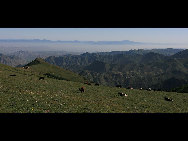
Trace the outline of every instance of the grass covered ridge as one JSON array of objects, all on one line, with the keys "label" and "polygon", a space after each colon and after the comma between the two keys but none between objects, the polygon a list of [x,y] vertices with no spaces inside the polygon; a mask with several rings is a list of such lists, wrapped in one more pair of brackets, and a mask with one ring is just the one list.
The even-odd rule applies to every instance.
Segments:
[{"label": "grass covered ridge", "polygon": [[[64,70],[60,68],[58,69],[54,66],[47,63],[43,63],[39,63],[34,65],[30,65],[30,69],[15,68],[0,64],[0,113],[188,113],[188,94],[186,93],[165,92],[140,90],[131,90],[123,88],[101,86],[87,85],[82,82],[83,78],[69,71],[61,71]],[[49,73],[57,75],[68,78],[70,81],[56,79],[42,75],[45,73]],[[87,89],[83,94],[77,89],[83,86]],[[123,92],[129,95],[126,97],[122,97],[118,95],[118,92]],[[164,98],[165,96],[173,99],[173,102],[165,101]],[[39,80],[40,75],[46,78],[43,80]],[[73,81],[69,79],[74,79]],[[9,76],[14,75],[16,76]]]}]

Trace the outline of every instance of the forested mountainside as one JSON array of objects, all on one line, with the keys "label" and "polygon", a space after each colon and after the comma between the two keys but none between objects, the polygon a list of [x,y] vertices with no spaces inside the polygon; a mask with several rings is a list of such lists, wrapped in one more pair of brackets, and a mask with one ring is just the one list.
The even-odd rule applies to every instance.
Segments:
[{"label": "forested mountainside", "polygon": [[[94,82],[109,86],[121,85],[124,87],[128,87],[130,86],[134,88],[146,88],[150,87],[154,89],[170,90],[173,88],[181,86],[188,83],[188,50],[184,50],[176,53],[172,55],[166,55],[152,52],[146,53],[147,52],[142,53],[138,50],[120,53],[122,52],[116,53],[86,53],[79,55],[67,55],[60,57],[53,57],[53,56],[46,58],[46,61],[50,63],[73,71],[78,73],[88,79],[92,82]],[[172,50],[171,48],[166,50]]]}]

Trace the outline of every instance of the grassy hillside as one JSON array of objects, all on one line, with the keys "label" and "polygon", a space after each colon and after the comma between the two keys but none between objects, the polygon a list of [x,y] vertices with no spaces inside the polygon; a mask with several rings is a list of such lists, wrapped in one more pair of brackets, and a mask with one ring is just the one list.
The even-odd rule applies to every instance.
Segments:
[{"label": "grassy hillside", "polygon": [[[29,64],[30,68],[28,69],[19,68],[15,68],[0,64],[0,113],[188,113],[188,93],[183,93],[167,92],[139,90],[133,90],[122,88],[101,86],[87,85],[81,82],[77,82],[64,80],[55,79],[47,76],[44,80],[39,80],[39,78],[42,74],[48,72],[53,73],[64,74],[60,70],[56,71],[55,66],[48,67],[50,66],[46,63],[42,63],[39,59],[39,64],[36,60],[33,64]],[[87,89],[83,94],[77,89],[83,86]],[[126,97],[118,96],[118,92],[123,92],[129,95]],[[174,101],[170,102],[165,100],[164,97],[168,97],[173,99]],[[73,78],[67,73],[66,77]]]},{"label": "grassy hillside", "polygon": [[61,80],[65,80],[79,82],[84,82],[84,78],[79,75],[68,70],[66,70],[57,66],[53,65],[50,64],[45,62],[44,60],[40,58],[37,58],[31,62],[25,66],[28,66],[29,67],[29,71],[35,72],[39,73],[40,76],[43,76],[52,78]]}]

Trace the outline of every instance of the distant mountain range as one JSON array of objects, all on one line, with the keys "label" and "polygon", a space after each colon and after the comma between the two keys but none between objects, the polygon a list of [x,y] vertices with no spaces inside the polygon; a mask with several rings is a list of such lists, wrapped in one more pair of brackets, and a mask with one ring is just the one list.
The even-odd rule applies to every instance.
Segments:
[{"label": "distant mountain range", "polygon": [[[61,57],[65,55],[72,56],[77,55],[75,56],[80,55],[73,52],[59,51],[36,51],[34,52],[30,51],[26,51],[20,50],[18,51],[6,54],[0,52],[0,62],[7,65],[11,66],[24,65],[24,64],[29,62],[35,59],[36,58],[40,57],[41,58],[46,58],[52,56],[57,57]],[[175,54],[179,52],[182,54],[181,51],[185,50],[183,49],[178,49],[168,48],[166,49],[154,49],[148,50],[140,49],[136,50],[122,51],[102,52],[94,53],[92,54],[105,55],[116,55],[121,54],[126,55],[137,54],[142,55],[146,54],[150,52],[158,53],[166,56],[170,56]],[[85,53],[81,54],[84,55],[84,54]],[[175,55],[178,56],[178,55],[179,54]],[[86,52],[85,54],[87,54]],[[186,57],[186,54],[185,55]]]},{"label": "distant mountain range", "polygon": [[42,40],[40,39],[0,39],[0,44],[1,42],[5,43],[9,43],[16,42],[16,43],[20,42],[24,42],[39,43],[74,43],[94,45],[137,45],[152,44],[152,45],[155,44],[162,44],[160,43],[153,43],[137,42],[128,40],[116,41],[80,41],[76,40],[72,41],[65,41],[59,40],[55,41],[43,39]]},{"label": "distant mountain range", "polygon": [[18,65],[27,63],[27,61],[23,59],[16,56],[8,56],[0,53],[0,63],[15,67],[15,66],[19,66]]},{"label": "distant mountain range", "polygon": [[77,73],[84,77],[89,81],[105,85],[111,86],[122,85],[122,87],[127,87],[131,86],[135,88],[146,88],[150,87],[154,89],[170,90],[177,87],[188,84],[188,50],[176,49],[169,48],[165,49],[159,49],[145,50],[141,49],[137,50],[121,51],[90,53],[87,52],[80,55],[66,54],[68,55],[58,52],[40,52],[36,53],[23,51],[16,52],[8,55],[0,54],[0,63],[9,65],[10,66],[22,66],[32,60],[36,57],[44,57],[46,62],[50,63],[63,68]]},{"label": "distant mountain range", "polygon": [[[45,58],[51,56],[56,56],[56,57],[70,54],[70,52],[60,51],[34,51],[36,52],[29,51],[25,51],[19,50],[21,51],[11,52],[13,53],[4,54],[0,52],[0,63],[8,65],[13,67],[20,66],[24,65],[30,62],[35,59],[40,57],[41,58]],[[72,54],[74,54],[73,52]]]},{"label": "distant mountain range", "polygon": [[130,86],[134,88],[148,88],[165,90],[169,91],[175,87],[179,87],[183,85],[188,84],[188,50],[180,50],[168,49],[160,50],[154,49],[152,50],[133,50],[122,52],[90,53],[86,53],[79,55],[75,55],[67,56],[67,55],[59,57],[49,57],[45,59],[48,63],[56,65],[73,71],[79,73],[79,74],[92,82],[110,86],[122,85],[122,87],[128,87]]},{"label": "distant mountain range", "polygon": [[59,51],[70,52],[74,52],[74,54],[80,54],[85,52],[89,52],[91,53],[96,52],[100,52],[121,51],[127,51],[133,49],[154,49],[158,48],[162,49],[167,48],[178,48],[187,49],[187,44],[159,43],[139,42],[127,40],[117,41],[80,41],[76,40],[72,41],[65,41],[59,40],[55,41],[43,39],[0,39],[0,53],[7,54],[22,50],[23,51],[30,51],[34,52],[39,51]]}]

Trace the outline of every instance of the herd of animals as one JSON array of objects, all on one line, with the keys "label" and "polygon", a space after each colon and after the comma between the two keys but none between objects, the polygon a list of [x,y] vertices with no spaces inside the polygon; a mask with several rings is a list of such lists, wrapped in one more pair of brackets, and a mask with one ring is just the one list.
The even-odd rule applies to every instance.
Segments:
[{"label": "herd of animals", "polygon": [[[78,89],[81,93],[83,93],[87,90],[86,89],[84,86]],[[122,92],[118,92],[118,95],[121,96],[126,96],[127,98],[128,94]],[[171,101],[172,103],[173,99],[166,97],[164,97],[164,100],[169,101]],[[39,80],[43,80],[46,78],[42,77],[39,77]],[[84,82],[84,84],[90,85],[92,84],[88,82]],[[121,88],[123,87],[120,85],[116,85],[116,87]],[[127,89],[131,89],[132,91],[133,87],[127,87]],[[149,88],[145,90],[151,91],[153,90],[150,88]],[[27,69],[30,67],[26,66],[22,68]],[[99,86],[99,83],[95,83],[95,86]],[[10,76],[17,76],[15,74],[11,74]],[[143,90],[143,88],[140,88],[140,90]],[[157,91],[161,91],[159,88]],[[153,89],[154,92],[155,90],[156,92],[156,89]]]},{"label": "herd of animals", "polygon": [[[122,92],[118,92],[119,96],[126,96],[127,98],[128,94]],[[80,89],[79,87],[79,91],[82,93],[85,92],[85,87],[81,87]],[[164,97],[164,100],[169,101],[173,101],[173,99],[166,97]],[[83,84],[91,85],[91,83],[86,82]],[[116,85],[116,87],[121,88],[123,87],[120,85]],[[152,91],[152,89],[150,88],[146,89],[149,91]],[[99,84],[97,83],[95,83],[95,86],[99,86]],[[131,87],[126,88],[129,89],[133,90],[133,88]],[[140,88],[140,90],[143,90],[143,88]],[[155,88],[154,91],[156,91]],[[160,91],[160,90],[161,89],[157,90]]]}]

